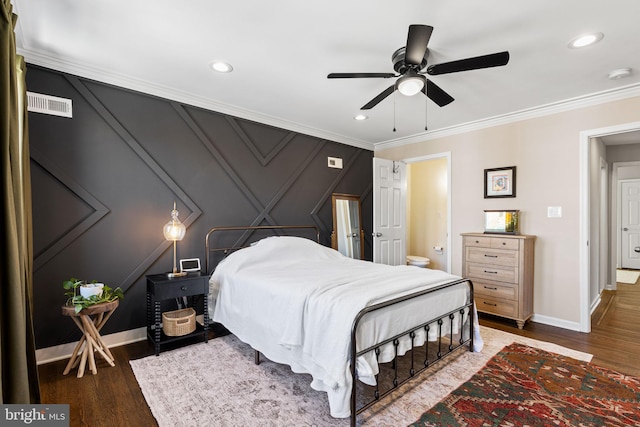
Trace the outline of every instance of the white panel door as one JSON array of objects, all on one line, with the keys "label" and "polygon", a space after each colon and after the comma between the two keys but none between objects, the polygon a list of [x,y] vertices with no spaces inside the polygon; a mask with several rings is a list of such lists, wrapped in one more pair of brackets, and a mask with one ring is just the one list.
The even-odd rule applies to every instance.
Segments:
[{"label": "white panel door", "polygon": [[640,269],[640,180],[621,181],[621,268]]},{"label": "white panel door", "polygon": [[404,264],[406,260],[406,164],[373,157],[374,187],[373,203],[374,207],[373,218],[373,262],[394,265]]}]

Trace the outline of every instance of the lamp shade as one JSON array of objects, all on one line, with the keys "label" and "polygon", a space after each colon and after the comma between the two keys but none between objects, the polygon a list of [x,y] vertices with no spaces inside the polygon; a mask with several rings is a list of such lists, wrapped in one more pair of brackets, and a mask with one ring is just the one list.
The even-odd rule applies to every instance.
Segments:
[{"label": "lamp shade", "polygon": [[185,235],[186,231],[185,225],[180,222],[178,218],[178,213],[174,202],[174,208],[171,214],[171,219],[168,223],[164,225],[163,230],[164,236],[166,240],[173,241],[179,241],[183,239]]}]

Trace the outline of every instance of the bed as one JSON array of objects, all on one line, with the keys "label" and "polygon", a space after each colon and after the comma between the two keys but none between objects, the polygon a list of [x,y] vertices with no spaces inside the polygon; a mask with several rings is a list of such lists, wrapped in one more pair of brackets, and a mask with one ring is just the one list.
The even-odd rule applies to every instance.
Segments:
[{"label": "bed", "polygon": [[[319,244],[319,232],[315,226],[260,226],[256,227],[222,227],[210,229],[206,237],[206,270],[211,273],[210,258],[223,256],[210,277],[209,314],[213,321],[219,323],[256,351],[256,364],[260,353],[272,361],[289,365],[293,372],[312,374],[311,388],[327,393],[331,415],[337,418],[351,417],[351,425],[355,425],[357,415],[419,373],[463,347],[473,351],[474,336],[473,286],[469,280],[440,271],[408,266],[391,266],[348,258],[332,249]],[[233,243],[214,243],[216,234],[236,232]],[[281,234],[285,231],[292,232],[315,231],[315,239]],[[278,234],[251,242],[251,233],[269,231]],[[401,364],[397,362],[403,354],[408,373],[404,377],[397,372]],[[383,377],[389,378],[389,387],[380,387]],[[364,387],[366,391],[359,394],[358,387]],[[368,401],[360,402],[368,394]]]}]

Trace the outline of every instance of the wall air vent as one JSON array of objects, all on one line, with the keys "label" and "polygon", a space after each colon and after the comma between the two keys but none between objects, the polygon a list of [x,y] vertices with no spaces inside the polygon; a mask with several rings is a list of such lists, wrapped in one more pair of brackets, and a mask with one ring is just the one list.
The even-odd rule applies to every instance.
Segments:
[{"label": "wall air vent", "polygon": [[27,92],[28,111],[71,118],[72,116],[72,100],[58,97],[30,92]]}]

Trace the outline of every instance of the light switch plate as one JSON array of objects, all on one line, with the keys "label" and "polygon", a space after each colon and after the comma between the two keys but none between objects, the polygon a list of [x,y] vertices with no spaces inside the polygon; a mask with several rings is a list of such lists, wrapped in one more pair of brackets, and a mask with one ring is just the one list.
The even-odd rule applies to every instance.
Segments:
[{"label": "light switch plate", "polygon": [[343,165],[342,158],[328,157],[328,167],[333,168],[342,169],[343,167]]},{"label": "light switch plate", "polygon": [[561,218],[562,216],[562,208],[558,206],[554,206],[556,207],[548,207],[548,218]]}]

